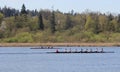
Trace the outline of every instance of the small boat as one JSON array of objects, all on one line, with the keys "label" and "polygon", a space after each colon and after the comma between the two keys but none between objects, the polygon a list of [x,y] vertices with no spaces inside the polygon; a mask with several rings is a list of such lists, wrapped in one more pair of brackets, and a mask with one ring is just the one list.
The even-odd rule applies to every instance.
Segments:
[{"label": "small boat", "polygon": [[46,47],[40,46],[42,47],[33,47],[29,49],[53,49],[53,47],[48,47],[50,46]]}]

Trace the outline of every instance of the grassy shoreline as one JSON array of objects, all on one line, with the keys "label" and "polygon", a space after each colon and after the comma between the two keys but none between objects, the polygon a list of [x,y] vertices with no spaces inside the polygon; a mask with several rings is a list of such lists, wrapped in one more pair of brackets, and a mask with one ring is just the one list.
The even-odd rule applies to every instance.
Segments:
[{"label": "grassy shoreline", "polygon": [[0,46],[3,47],[27,47],[32,46],[30,47],[37,46],[67,46],[65,47],[70,46],[78,46],[76,47],[83,46],[110,46],[108,47],[113,46],[120,46],[120,43],[0,43]]}]

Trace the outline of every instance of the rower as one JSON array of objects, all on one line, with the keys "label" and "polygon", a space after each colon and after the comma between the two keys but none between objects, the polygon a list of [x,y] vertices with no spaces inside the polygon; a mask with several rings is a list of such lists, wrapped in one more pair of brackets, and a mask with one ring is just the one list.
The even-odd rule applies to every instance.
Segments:
[{"label": "rower", "polygon": [[67,52],[67,49],[65,49],[65,52]]},{"label": "rower", "polygon": [[88,53],[88,49],[87,48],[85,52]]},{"label": "rower", "polygon": [[57,48],[56,53],[59,53],[58,49]]},{"label": "rower", "polygon": [[92,49],[90,49],[90,52],[92,52]]},{"label": "rower", "polygon": [[96,52],[98,52],[98,48],[96,48]]},{"label": "rower", "polygon": [[69,52],[71,53],[71,47]]},{"label": "rower", "polygon": [[77,49],[75,49],[75,52],[77,52]]},{"label": "rower", "polygon": [[81,52],[83,52],[83,49],[81,47]]},{"label": "rower", "polygon": [[101,51],[102,53],[103,51],[103,47]]}]

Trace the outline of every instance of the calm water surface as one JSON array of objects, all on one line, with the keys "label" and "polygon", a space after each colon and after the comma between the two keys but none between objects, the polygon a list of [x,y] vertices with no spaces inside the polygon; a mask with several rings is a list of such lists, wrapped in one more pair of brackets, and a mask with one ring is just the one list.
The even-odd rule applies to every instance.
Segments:
[{"label": "calm water surface", "polygon": [[63,51],[67,48],[68,51],[71,48],[72,51],[77,50],[75,49],[80,50],[82,48],[84,48],[84,50],[91,48],[94,50],[97,48],[104,48],[105,51],[113,51],[116,53],[111,53],[91,54],[61,54],[45,53],[48,52],[53,52],[57,50],[55,49],[30,49],[30,47],[1,47],[0,50],[0,72],[120,72],[120,47],[69,47],[56,47],[61,49],[58,49],[62,51]]}]

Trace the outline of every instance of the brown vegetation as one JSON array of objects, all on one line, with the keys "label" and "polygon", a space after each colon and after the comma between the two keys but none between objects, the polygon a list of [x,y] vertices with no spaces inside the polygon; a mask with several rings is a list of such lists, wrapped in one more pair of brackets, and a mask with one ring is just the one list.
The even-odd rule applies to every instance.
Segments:
[{"label": "brown vegetation", "polygon": [[9,47],[9,46],[12,47],[13,46],[14,47],[18,46],[22,47],[33,46],[79,46],[77,47],[82,46],[120,46],[120,43],[0,43],[0,46],[4,47],[2,46]]}]

